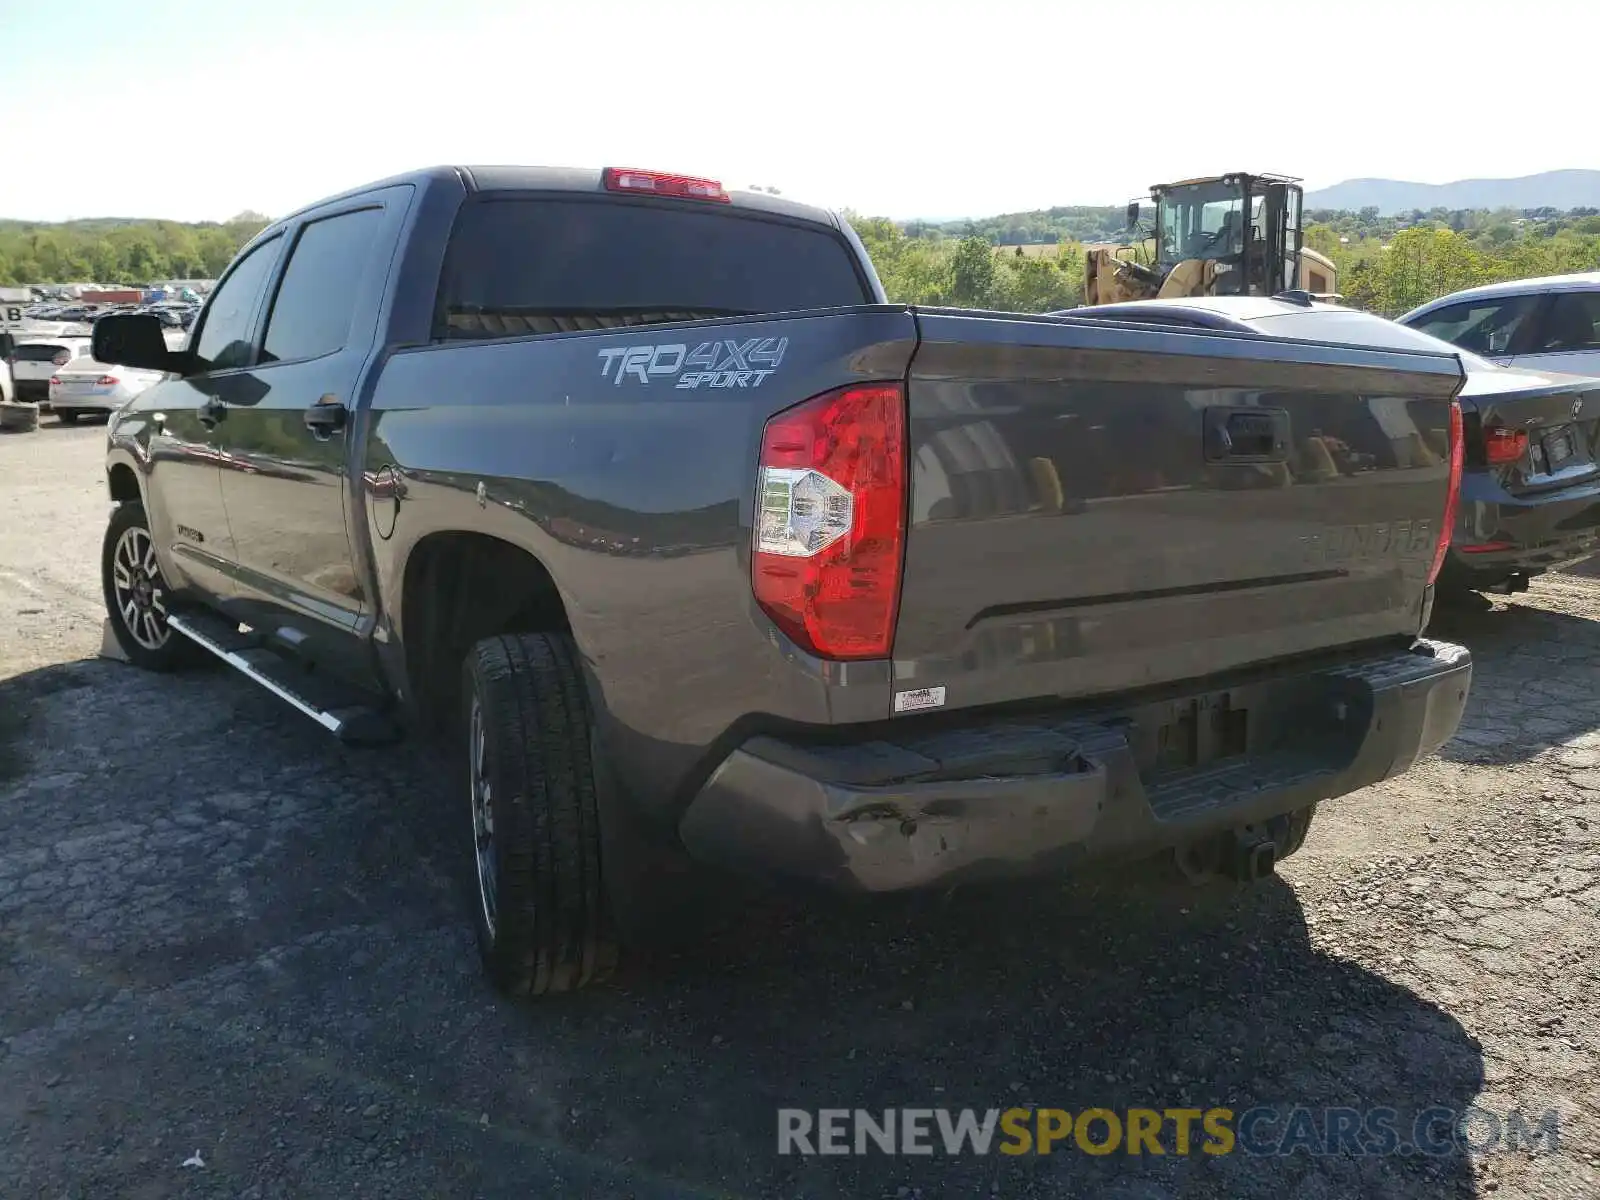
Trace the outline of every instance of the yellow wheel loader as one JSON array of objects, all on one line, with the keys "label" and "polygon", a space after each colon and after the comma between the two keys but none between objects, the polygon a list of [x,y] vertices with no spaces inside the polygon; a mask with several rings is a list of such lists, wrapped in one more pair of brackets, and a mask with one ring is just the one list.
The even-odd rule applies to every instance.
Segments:
[{"label": "yellow wheel loader", "polygon": [[1206,295],[1271,295],[1288,290],[1301,290],[1324,299],[1336,292],[1336,270],[1330,259],[1303,246],[1301,220],[1303,192],[1298,179],[1277,175],[1235,173],[1160,185],[1150,188],[1155,217],[1153,230],[1140,228],[1141,202],[1131,202],[1126,213],[1132,240],[1125,245],[1093,247],[1086,252],[1085,306],[1131,300]]}]

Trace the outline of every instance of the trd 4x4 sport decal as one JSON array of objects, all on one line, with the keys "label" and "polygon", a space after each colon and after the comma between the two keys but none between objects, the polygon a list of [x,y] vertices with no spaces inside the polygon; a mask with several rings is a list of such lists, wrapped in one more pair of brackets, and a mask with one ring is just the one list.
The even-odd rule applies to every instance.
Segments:
[{"label": "trd 4x4 sport decal", "polygon": [[609,378],[619,387],[626,381],[648,384],[671,379],[675,388],[733,388],[758,387],[780,367],[789,341],[784,337],[704,342],[692,347],[685,344],[637,345],[600,349],[598,353],[602,378]]}]

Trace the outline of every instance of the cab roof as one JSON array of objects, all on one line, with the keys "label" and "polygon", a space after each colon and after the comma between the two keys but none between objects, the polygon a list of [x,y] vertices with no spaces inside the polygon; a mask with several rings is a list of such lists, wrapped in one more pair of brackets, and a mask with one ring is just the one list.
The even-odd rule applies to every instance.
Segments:
[{"label": "cab roof", "polygon": [[[412,184],[422,187],[456,183],[470,193],[489,193],[500,191],[602,193],[602,169],[517,165],[459,165],[424,168],[358,186],[334,196],[325,197],[271,222],[275,226],[329,203],[395,185]],[[727,188],[731,206],[739,210],[765,212],[837,227],[838,220],[830,210],[764,192]],[[696,206],[704,201],[683,200],[675,202]]]}]

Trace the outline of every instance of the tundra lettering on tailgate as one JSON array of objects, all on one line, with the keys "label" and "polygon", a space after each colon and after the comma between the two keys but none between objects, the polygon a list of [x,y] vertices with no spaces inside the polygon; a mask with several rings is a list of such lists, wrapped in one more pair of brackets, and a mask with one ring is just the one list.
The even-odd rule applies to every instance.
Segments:
[{"label": "tundra lettering on tailgate", "polygon": [[1329,527],[1323,534],[1307,535],[1301,539],[1307,546],[1308,556],[1313,562],[1333,563],[1355,559],[1388,557],[1423,558],[1432,551],[1436,538],[1434,521],[1425,519]]},{"label": "tundra lettering on tailgate", "polygon": [[735,388],[758,387],[781,366],[787,346],[787,337],[704,342],[692,347],[686,344],[639,345],[607,348],[598,351],[602,378],[611,379],[617,387],[626,381],[649,385],[658,380],[672,379],[676,388]]}]

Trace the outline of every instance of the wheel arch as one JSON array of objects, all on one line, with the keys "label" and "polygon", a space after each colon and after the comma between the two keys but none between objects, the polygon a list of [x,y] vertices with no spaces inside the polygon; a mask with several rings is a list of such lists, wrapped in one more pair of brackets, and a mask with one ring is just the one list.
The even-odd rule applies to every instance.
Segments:
[{"label": "wheel arch", "polygon": [[447,717],[459,697],[459,670],[466,653],[481,639],[503,634],[572,633],[566,597],[545,561],[530,549],[490,533],[461,529],[440,529],[419,538],[407,551],[399,572],[398,603],[389,614],[404,657],[406,682],[420,714],[432,725]]},{"label": "wheel arch", "polygon": [[121,452],[114,451],[107,459],[106,470],[107,484],[110,497],[114,503],[144,503],[142,473],[136,466],[131,457]]}]

